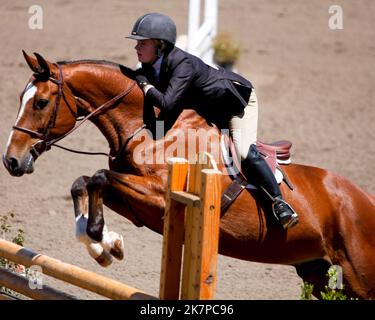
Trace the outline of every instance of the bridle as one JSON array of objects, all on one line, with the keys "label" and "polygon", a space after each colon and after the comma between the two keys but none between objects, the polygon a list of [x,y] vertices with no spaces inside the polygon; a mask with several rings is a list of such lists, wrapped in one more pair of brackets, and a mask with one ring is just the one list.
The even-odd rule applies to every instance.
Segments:
[{"label": "bridle", "polygon": [[[51,130],[55,125],[59,108],[60,107],[60,103],[63,93],[63,75],[62,70],[60,66],[58,66],[60,76],[60,80],[54,78],[50,76],[49,75],[48,80],[58,85],[58,91],[57,96],[55,100],[54,109],[51,118],[50,118],[47,126],[43,133],[23,127],[13,125],[13,129],[14,129],[27,133],[32,136],[34,136],[38,138],[46,143]],[[34,74],[35,77],[38,78],[38,74]]]},{"label": "bridle", "polygon": [[[43,133],[23,127],[13,125],[13,129],[23,132],[40,139],[30,147],[30,152],[36,160],[44,151],[48,151],[53,146],[55,146],[71,152],[83,154],[96,155],[106,155],[112,160],[116,159],[122,151],[125,146],[130,140],[135,135],[144,128],[147,126],[143,125],[130,135],[123,146],[119,150],[115,157],[106,153],[98,152],[85,152],[71,149],[55,144],[76,130],[86,121],[100,112],[116,103],[118,101],[128,95],[136,85],[135,80],[126,90],[109,100],[81,119],[80,123],[61,136],[50,140],[49,138],[51,130],[55,127],[57,117],[62,97],[69,107],[69,104],[65,98],[64,87],[64,78],[61,66],[59,64],[55,63],[59,71],[59,79],[50,76],[46,79],[54,83],[58,86],[58,92],[56,97],[52,115]],[[83,104],[82,100],[78,97],[71,95],[77,102]],[[76,121],[78,119],[76,114]],[[35,76],[38,77],[37,73]]]}]

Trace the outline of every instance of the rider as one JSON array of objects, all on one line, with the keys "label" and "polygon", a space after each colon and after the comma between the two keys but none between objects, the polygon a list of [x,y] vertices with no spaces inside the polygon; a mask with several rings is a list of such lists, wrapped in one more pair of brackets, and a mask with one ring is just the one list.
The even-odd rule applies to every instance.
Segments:
[{"label": "rider", "polygon": [[127,38],[137,40],[136,50],[139,60],[142,64],[142,68],[136,71],[136,81],[143,90],[146,100],[166,114],[177,111],[184,107],[192,107],[209,122],[221,125],[229,123],[229,129],[236,148],[241,157],[242,170],[248,180],[255,179],[255,183],[261,186],[271,200],[273,211],[284,229],[290,228],[298,223],[298,216],[282,197],[279,187],[271,170],[256,148],[257,132],[258,104],[254,88],[250,82],[238,74],[226,70],[222,68],[214,68],[207,65],[200,59],[176,47],[176,25],[170,17],[159,13],[149,13],[140,17],[135,23],[131,33]]}]

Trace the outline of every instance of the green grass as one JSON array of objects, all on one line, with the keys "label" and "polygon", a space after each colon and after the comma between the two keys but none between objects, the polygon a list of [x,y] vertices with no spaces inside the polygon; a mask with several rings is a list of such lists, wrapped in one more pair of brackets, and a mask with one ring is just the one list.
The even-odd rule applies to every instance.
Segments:
[{"label": "green grass", "polygon": [[[0,216],[0,236],[4,239],[10,239],[14,243],[22,246],[24,245],[25,237],[24,231],[21,229],[14,231],[11,223],[15,216],[15,214],[11,212],[7,213],[7,214]],[[17,264],[4,258],[0,257],[0,267],[17,274],[24,274],[27,278],[29,273],[29,268],[25,268],[25,267]],[[4,293],[17,298],[21,296],[16,292],[12,290],[2,286],[0,286],[0,293]]]},{"label": "green grass", "polygon": [[[327,272],[328,285],[325,286],[325,291],[321,291],[321,300],[357,300],[358,298],[347,297],[344,293],[344,286],[340,278],[341,275],[337,272],[337,268],[332,266]],[[314,287],[314,285],[304,281],[301,287],[301,291],[300,300],[312,300],[312,294]]]}]

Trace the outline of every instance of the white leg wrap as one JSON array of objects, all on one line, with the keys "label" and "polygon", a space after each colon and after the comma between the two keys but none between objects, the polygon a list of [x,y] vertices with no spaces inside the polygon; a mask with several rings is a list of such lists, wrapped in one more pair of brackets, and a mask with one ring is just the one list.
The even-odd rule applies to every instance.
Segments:
[{"label": "white leg wrap", "polygon": [[87,225],[88,219],[88,215],[82,215],[82,214],[76,218],[76,236],[77,240],[85,245],[91,257],[95,259],[100,256],[103,252],[103,249],[101,245],[97,242],[89,237],[86,232]]},{"label": "white leg wrap", "polygon": [[114,248],[116,241],[119,240],[122,251],[123,251],[124,245],[123,237],[117,233],[112,231],[109,231],[109,233],[106,229],[106,232],[103,232],[103,238],[101,244],[105,250],[109,251],[113,248]]},{"label": "white leg wrap", "polygon": [[91,244],[85,243],[87,250],[91,257],[95,259],[99,257],[103,252],[104,250],[100,243],[89,243]]},{"label": "white leg wrap", "polygon": [[115,247],[116,240],[120,242],[120,249],[123,253],[124,249],[124,244],[123,237],[117,233],[112,231],[108,231],[107,225],[104,225],[103,230],[103,237],[101,242],[97,242],[89,237],[86,232],[88,220],[88,216],[86,213],[85,215],[81,214],[76,219],[76,239],[85,245],[91,257],[95,259],[102,255],[105,260],[110,264],[113,260],[110,254],[111,249]]}]

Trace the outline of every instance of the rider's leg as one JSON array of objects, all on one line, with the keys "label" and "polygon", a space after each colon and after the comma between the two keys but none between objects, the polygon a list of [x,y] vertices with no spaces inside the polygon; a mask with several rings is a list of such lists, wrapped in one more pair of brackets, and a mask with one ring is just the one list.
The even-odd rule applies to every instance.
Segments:
[{"label": "rider's leg", "polygon": [[273,174],[267,163],[260,154],[255,146],[257,139],[258,105],[257,98],[254,89],[253,89],[247,106],[242,114],[233,117],[230,122],[230,131],[238,154],[241,158],[242,167],[242,171],[245,175],[247,179],[253,181],[262,188],[272,201],[274,213],[284,228],[288,228],[294,226],[298,221],[298,216],[282,197],[279,187]]},{"label": "rider's leg", "polygon": [[277,182],[269,166],[259,152],[254,144],[252,144],[247,155],[246,159],[242,161],[242,171],[248,180],[255,181],[263,190],[272,201],[273,210],[275,215],[279,220],[284,229],[290,228],[298,223],[298,216],[287,202],[286,203],[282,196]]}]

